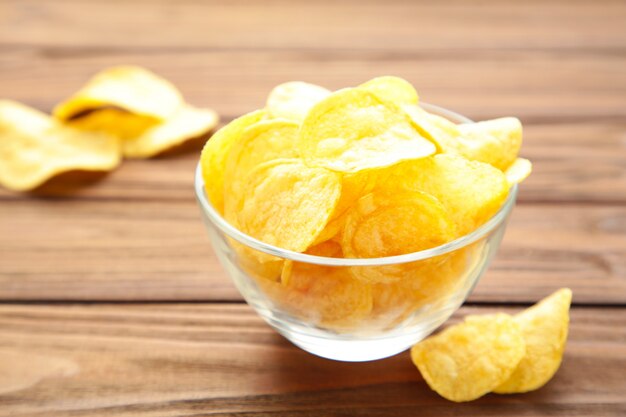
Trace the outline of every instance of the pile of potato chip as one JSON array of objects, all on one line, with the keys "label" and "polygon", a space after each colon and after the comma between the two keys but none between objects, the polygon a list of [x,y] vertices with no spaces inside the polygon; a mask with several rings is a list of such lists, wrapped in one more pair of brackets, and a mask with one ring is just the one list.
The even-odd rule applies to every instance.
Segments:
[{"label": "pile of potato chip", "polygon": [[457,402],[471,401],[491,392],[500,394],[528,392],[542,387],[553,377],[561,363],[568,333],[569,315],[572,293],[570,289],[561,289],[530,308],[514,316],[502,313],[467,317],[464,322],[451,327],[415,345],[411,351],[412,360],[430,387],[446,399]]},{"label": "pile of potato chip", "polygon": [[[385,76],[373,79],[357,87],[332,92],[322,87],[302,82],[289,82],[275,87],[268,97],[266,107],[238,118],[222,128],[207,142],[201,156],[201,167],[208,199],[227,221],[244,233],[266,243],[288,250],[326,257],[349,258],[376,258],[405,254],[439,246],[469,233],[490,219],[506,200],[511,186],[522,181],[531,171],[531,162],[517,157],[522,141],[522,128],[518,119],[509,117],[476,123],[457,124],[425,110],[419,105],[417,92],[409,82],[397,77]],[[253,250],[231,239],[240,263],[274,302],[293,314],[314,324],[336,330],[354,330],[365,322],[393,326],[418,308],[453,293],[480,250],[479,243],[423,261],[376,267],[331,267],[291,261]]]},{"label": "pile of potato chip", "polygon": [[24,191],[36,188],[57,174],[73,170],[108,171],[118,166],[122,158],[150,158],[189,140],[206,136],[218,123],[218,116],[213,110],[196,108],[184,102],[179,90],[166,80],[145,69],[134,66],[121,66],[107,69],[95,75],[86,85],[70,98],[56,106],[52,117],[19,103],[7,100],[0,100],[0,184],[10,189]]}]

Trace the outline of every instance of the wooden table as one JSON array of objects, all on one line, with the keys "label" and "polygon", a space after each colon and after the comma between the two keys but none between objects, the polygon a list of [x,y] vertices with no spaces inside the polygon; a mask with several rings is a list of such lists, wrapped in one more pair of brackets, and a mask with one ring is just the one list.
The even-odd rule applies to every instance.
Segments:
[{"label": "wooden table", "polygon": [[0,2],[0,97],[18,100],[46,111],[78,88],[89,75],[106,66],[124,63],[144,64],[177,84],[191,103],[215,108],[225,121],[264,104],[266,93],[277,83],[298,78],[336,89],[388,73],[402,76],[417,84],[423,100],[453,109],[476,119],[516,114],[526,126],[523,155],[535,161],[534,175],[524,184],[499,256],[455,319],[469,313],[516,311],[564,285],[574,290],[570,339],[562,368],[547,386],[528,395],[490,396],[462,405],[447,402],[428,389],[406,354],[371,363],[340,363],[318,358],[297,349],[265,325],[242,300],[217,263],[199,217],[191,186],[198,149],[147,161],[128,161],[105,178],[66,176],[31,194],[0,193],[0,416],[40,415],[175,416],[225,415],[340,416],[433,415],[613,416],[626,415],[626,4],[622,1],[340,1],[298,2],[282,1],[157,1],[109,2],[4,0]]}]

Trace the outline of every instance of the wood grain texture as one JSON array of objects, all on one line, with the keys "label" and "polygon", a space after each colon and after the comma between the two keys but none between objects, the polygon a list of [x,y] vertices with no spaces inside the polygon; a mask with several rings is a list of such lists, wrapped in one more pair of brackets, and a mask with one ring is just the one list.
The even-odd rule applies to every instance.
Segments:
[{"label": "wood grain texture", "polygon": [[[216,261],[193,198],[193,173],[202,141],[151,161],[128,161],[109,175],[77,173],[63,175],[30,195],[0,190],[0,416],[303,416],[562,416],[626,416],[626,59],[626,3],[620,0],[434,1],[418,0],[324,0],[311,2],[224,0],[143,0],[98,2],[83,0],[0,0],[0,99],[14,99],[46,111],[79,88],[91,74],[109,65],[143,64],[174,82],[192,104],[215,108],[226,121],[262,105],[269,90],[280,82],[301,79],[337,89],[383,74],[404,76],[417,86],[422,100],[444,106],[478,120],[506,115],[519,116],[525,125],[523,155],[533,160],[535,171],[522,187],[501,251],[469,300],[474,303],[505,303],[497,310],[516,311],[509,303],[532,303],[562,285],[574,289],[571,334],[562,369],[546,387],[534,393],[510,396],[490,395],[462,406],[447,402],[428,389],[405,353],[382,361],[355,364],[326,361],[295,348],[261,321],[245,304]],[[482,304],[457,311],[454,321],[464,314],[494,311]]]},{"label": "wood grain texture", "polygon": [[[35,369],[43,375],[37,382],[5,390],[0,396],[0,416],[84,416],[89,415],[124,416],[270,415],[287,416],[323,415],[327,416],[360,415],[497,415],[588,415],[594,413],[609,416],[623,415],[626,410],[624,368],[626,364],[626,312],[622,309],[573,309],[569,340],[563,365],[553,380],[541,390],[529,394],[503,396],[489,395],[477,401],[460,406],[440,398],[425,385],[406,352],[385,360],[366,363],[339,363],[315,357],[293,346],[263,323],[246,305],[221,305],[47,306],[18,305],[0,306],[0,351],[35,359],[33,366],[46,357],[47,365]],[[463,308],[455,317],[471,314],[494,311],[486,308]],[[66,371],[48,372],[53,364],[63,363]],[[8,365],[0,356],[0,369]],[[498,309],[512,312],[520,309]]]},{"label": "wood grain texture", "polygon": [[320,84],[332,89],[355,85],[382,74],[400,75],[415,84],[423,101],[434,103],[478,119],[510,115],[516,115],[526,122],[563,120],[572,121],[609,118],[622,120],[626,119],[626,55],[622,52],[598,55],[597,51],[563,54],[550,51],[527,50],[459,51],[425,51],[411,49],[397,52],[323,49],[309,52],[305,49],[269,51],[255,49],[233,50],[187,51],[183,49],[144,51],[107,50],[66,48],[60,50],[44,46],[34,46],[26,48],[3,48],[0,43],[0,72],[3,82],[2,95],[34,106],[47,111],[80,88],[91,75],[108,66],[118,64],[136,64],[150,68],[175,83],[192,104],[212,107],[228,119],[263,106],[266,96],[275,85],[290,80],[303,80]]},{"label": "wood grain texture", "polygon": [[[240,300],[239,295],[217,262],[199,216],[199,210],[194,201],[168,202],[152,202],[30,199],[26,200],[6,200],[0,206],[0,218],[12,220],[0,222],[0,299],[94,300]],[[492,266],[471,296],[472,301],[531,302],[553,287],[570,286],[576,295],[575,302],[626,304],[626,211],[621,207],[599,207],[584,205],[527,205],[519,205],[514,211],[501,250]]]},{"label": "wood grain texture", "polygon": [[626,47],[623,22],[626,17],[626,5],[618,0],[590,3],[584,0],[476,1],[455,0],[443,2],[392,0],[382,3],[374,0],[358,1],[340,1],[324,0],[302,4],[286,0],[238,1],[184,1],[174,4],[166,0],[152,1],[115,2],[114,6],[104,3],[76,0],[64,0],[42,3],[35,0],[5,0],[3,13],[5,25],[0,26],[1,43],[8,46],[57,45],[76,47],[127,48],[140,47],[157,49],[176,48],[246,48],[283,49],[287,48],[362,49],[392,50],[413,48],[430,49],[557,49],[562,50],[586,48],[609,49]]}]

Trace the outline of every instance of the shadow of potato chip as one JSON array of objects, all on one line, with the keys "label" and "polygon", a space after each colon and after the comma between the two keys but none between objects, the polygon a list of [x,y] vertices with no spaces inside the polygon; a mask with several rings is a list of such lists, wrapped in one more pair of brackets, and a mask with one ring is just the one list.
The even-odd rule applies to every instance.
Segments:
[{"label": "shadow of potato chip", "polygon": [[79,193],[84,188],[93,185],[101,181],[108,175],[110,171],[98,171],[72,170],[57,175],[51,178],[41,185],[34,189],[27,192],[32,196],[48,197],[67,196],[72,196]]}]

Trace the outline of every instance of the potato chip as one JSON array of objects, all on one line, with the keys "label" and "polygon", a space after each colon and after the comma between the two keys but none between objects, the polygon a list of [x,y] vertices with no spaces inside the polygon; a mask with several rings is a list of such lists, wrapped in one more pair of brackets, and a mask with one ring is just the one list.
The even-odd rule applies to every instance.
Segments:
[{"label": "potato chip", "polygon": [[[314,256],[338,258],[343,257],[341,247],[339,243],[331,241],[326,241],[310,247],[303,253],[309,254]],[[293,270],[293,266],[294,262],[290,260],[286,260],[281,276],[281,281],[284,285],[288,284],[292,274]]]},{"label": "potato chip", "polygon": [[557,371],[561,363],[568,333],[569,319],[569,311],[572,295],[571,289],[564,288],[554,293],[528,309],[514,316],[514,320],[519,324],[523,333],[526,345],[526,353],[511,376],[502,384],[493,391],[500,394],[509,393],[522,393],[538,389],[547,383]]},{"label": "potato chip", "polygon": [[397,272],[402,274],[401,279],[393,281],[373,284],[373,297],[372,320],[378,327],[391,328],[407,319],[412,313],[421,308],[436,303],[445,303],[465,281],[471,266],[471,261],[475,248],[470,246],[450,253],[425,260],[412,262],[403,264],[402,269],[396,268]]},{"label": "potato chip", "polygon": [[294,81],[281,84],[275,87],[270,93],[267,100],[266,107],[269,115],[274,118],[283,118],[300,122],[305,118],[311,108],[317,103],[331,94],[330,90],[317,85],[304,82]]},{"label": "potato chip", "polygon": [[185,103],[178,89],[169,82],[146,69],[135,66],[119,66],[105,69],[91,78],[83,88],[67,100],[56,106],[54,110],[54,116],[61,120],[66,121],[79,116],[83,113],[113,106],[130,113],[160,120],[168,119]]},{"label": "potato chip", "polygon": [[[281,286],[273,285],[267,285],[263,286],[268,296],[292,314],[317,325],[335,330],[349,330],[369,316],[372,306],[372,290],[370,285],[361,282],[353,278],[346,267],[334,267],[297,262],[291,262],[289,278],[283,281]],[[341,250],[339,244],[332,242],[325,242],[309,249],[307,253],[319,256],[337,257],[341,255]]]},{"label": "potato chip", "polygon": [[231,248],[236,252],[239,265],[246,273],[256,279],[268,280],[274,282],[279,282],[281,279],[281,275],[287,262],[291,262],[275,256],[255,250],[231,238],[228,239]]},{"label": "potato chip", "polygon": [[467,123],[458,125],[458,129],[460,134],[457,141],[457,151],[462,155],[469,159],[488,163],[501,170],[504,171],[516,160],[522,143],[522,125],[518,118],[510,117],[506,117],[475,123]]},{"label": "potato chip", "polygon": [[[418,105],[410,104],[403,104],[402,108],[410,118],[414,126],[420,134],[430,140],[436,145],[439,152],[445,152],[449,150],[450,146],[448,142],[452,140],[448,131],[443,129],[440,125],[440,121],[432,118],[433,115],[427,112]],[[455,136],[453,140],[457,140]]]},{"label": "potato chip", "polygon": [[448,328],[442,332],[415,345],[411,350],[411,358],[430,387],[446,399],[457,402],[472,401],[490,392],[509,378],[525,354],[525,343],[521,327],[508,315],[500,313],[499,314],[467,317],[463,323]]},{"label": "potato chip", "polygon": [[370,80],[360,85],[358,88],[368,90],[384,100],[399,104],[409,104],[416,105],[419,99],[418,94],[413,86],[407,81],[401,78],[393,76],[381,76]]},{"label": "potato chip", "polygon": [[374,94],[363,89],[356,88],[337,91],[318,103],[310,110],[301,127],[298,144],[301,155],[309,165],[322,167],[341,172],[351,173],[373,168],[389,166],[403,160],[422,158],[434,153],[436,149],[432,143],[420,135],[413,125],[409,117],[395,104],[383,100]]},{"label": "potato chip", "polygon": [[[435,197],[420,191],[396,190],[379,190],[361,198],[354,209],[348,215],[342,237],[342,249],[346,257],[357,258],[372,258],[392,256],[415,252],[438,246],[453,240],[456,234],[455,226],[444,207]],[[415,274],[415,269],[430,265],[430,260],[414,263],[379,266],[353,267],[352,271],[355,276],[368,282],[388,282],[404,278],[409,274]]]},{"label": "potato chip", "polygon": [[332,239],[340,241],[339,235],[345,224],[345,221],[348,213],[356,203],[358,199],[372,191],[376,183],[377,175],[371,170],[367,171],[362,171],[352,174],[344,174],[342,177],[341,195],[336,207],[328,223],[317,238],[314,244],[320,243]]},{"label": "potato chip", "polygon": [[19,191],[29,190],[35,188],[59,173],[75,170],[108,171],[113,169],[120,163],[120,150],[118,140],[110,135],[83,132],[63,125],[49,116],[34,109],[13,101],[4,100],[0,102],[0,184],[8,188]]},{"label": "potato chip", "polygon": [[498,211],[508,194],[509,186],[503,173],[499,170],[487,164],[476,161],[470,161],[460,156],[452,154],[439,154],[434,156],[417,160],[404,162],[389,169],[390,175],[386,182],[377,186],[382,188],[390,186],[395,188],[400,184],[406,189],[422,191],[434,196],[444,205],[457,227],[457,236],[464,235],[474,230],[488,220]]},{"label": "potato chip", "polygon": [[218,117],[216,113],[209,109],[202,109],[193,107],[189,105],[185,105],[169,118],[163,122],[147,130],[142,134],[136,137],[122,141],[122,148],[124,156],[135,158],[149,158],[192,139],[199,138],[208,134],[217,125]]},{"label": "potato chip", "polygon": [[256,167],[248,177],[237,211],[237,222],[241,231],[266,243],[289,250],[301,252],[307,249],[315,240],[326,224],[338,201],[341,189],[340,175],[321,168],[307,167],[298,160],[279,159],[264,163]]},{"label": "potato chip", "polygon": [[517,158],[506,170],[504,173],[508,183],[511,185],[518,184],[522,182],[529,176],[532,171],[532,163],[528,159],[522,158]]},{"label": "potato chip", "polygon": [[224,207],[224,179],[227,161],[228,156],[232,147],[237,141],[245,130],[249,127],[265,118],[266,114],[266,110],[259,110],[244,115],[230,122],[215,133],[206,143],[201,154],[200,161],[205,188],[209,200],[219,213],[223,213]]},{"label": "potato chip", "polygon": [[116,136],[121,139],[130,139],[138,137],[151,128],[159,125],[160,121],[153,117],[134,114],[122,109],[114,107],[108,107],[86,112],[78,117],[64,122],[68,125],[74,128],[92,132],[101,132]]},{"label": "potato chip", "polygon": [[235,213],[238,208],[236,203],[241,200],[243,185],[254,168],[262,163],[281,158],[294,158],[298,156],[295,144],[299,127],[297,123],[283,119],[272,119],[274,120],[260,121],[247,128],[235,142],[232,147],[227,158],[224,175],[224,216],[231,224],[236,218]]}]

